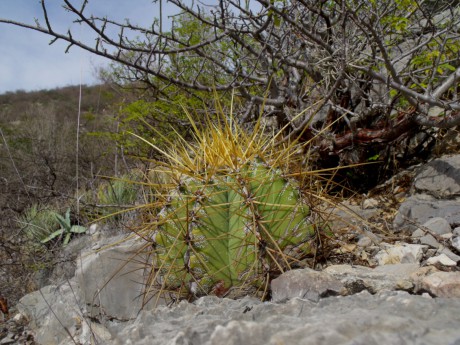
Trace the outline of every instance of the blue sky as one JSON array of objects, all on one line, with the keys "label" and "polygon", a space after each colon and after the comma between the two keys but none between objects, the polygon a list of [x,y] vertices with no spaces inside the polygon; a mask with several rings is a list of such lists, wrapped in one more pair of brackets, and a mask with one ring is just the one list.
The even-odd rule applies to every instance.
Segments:
[{"label": "blue sky", "polygon": [[[81,79],[83,84],[92,84],[97,82],[97,69],[107,65],[109,61],[86,52],[76,47],[72,47],[66,55],[65,50],[67,46],[64,42],[58,41],[50,46],[51,37],[31,30],[0,23],[0,93],[18,90],[32,90],[47,89],[79,84]],[[87,11],[99,16],[106,16],[113,19],[123,21],[124,18],[129,18],[132,24],[148,26],[158,14],[158,5],[151,0],[90,0]],[[41,7],[39,0],[0,0],[0,17],[33,24],[36,17],[44,25]],[[63,10],[61,0],[47,0],[52,24],[58,29],[66,31],[70,27],[74,35],[80,35],[90,42],[94,39],[91,34],[72,22],[73,17]],[[78,9],[81,5],[82,0],[71,0]],[[173,9],[165,8],[169,12]]]}]

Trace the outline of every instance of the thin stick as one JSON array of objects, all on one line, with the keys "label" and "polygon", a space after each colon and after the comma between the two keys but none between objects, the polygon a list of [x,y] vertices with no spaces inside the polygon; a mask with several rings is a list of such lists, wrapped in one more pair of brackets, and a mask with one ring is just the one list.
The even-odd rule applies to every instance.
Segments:
[{"label": "thin stick", "polygon": [[76,200],[76,207],[77,223],[79,224],[80,215],[79,190],[79,144],[80,122],[81,112],[82,90],[82,56],[80,56],[80,78],[79,93],[78,110],[77,119],[76,142]]}]

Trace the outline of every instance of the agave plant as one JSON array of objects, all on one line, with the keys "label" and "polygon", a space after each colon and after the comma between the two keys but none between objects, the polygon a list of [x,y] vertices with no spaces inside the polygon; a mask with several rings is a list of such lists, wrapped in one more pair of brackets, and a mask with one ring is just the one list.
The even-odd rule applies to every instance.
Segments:
[{"label": "agave plant", "polygon": [[216,122],[208,121],[202,131],[194,122],[195,141],[189,142],[181,138],[166,151],[151,144],[165,156],[165,162],[157,162],[158,171],[167,176],[164,180],[172,182],[156,186],[164,198],[154,219],[144,226],[143,238],[148,238],[153,244],[153,258],[149,286],[160,293],[175,294],[175,298],[212,294],[237,296],[241,294],[260,292],[265,295],[270,279],[295,265],[299,265],[304,258],[314,254],[317,226],[311,221],[311,211],[299,180],[303,172],[293,173],[293,167],[298,166],[295,156],[299,148],[296,144],[278,144],[278,136],[266,136],[263,127],[259,122],[252,133],[248,133],[230,117]]},{"label": "agave plant", "polygon": [[55,231],[41,241],[41,243],[46,243],[59,236],[63,237],[63,245],[67,245],[70,240],[72,235],[86,232],[87,228],[79,225],[72,225],[70,218],[70,208],[68,208],[66,212],[64,217],[56,213],[55,216],[61,227],[59,230]]}]

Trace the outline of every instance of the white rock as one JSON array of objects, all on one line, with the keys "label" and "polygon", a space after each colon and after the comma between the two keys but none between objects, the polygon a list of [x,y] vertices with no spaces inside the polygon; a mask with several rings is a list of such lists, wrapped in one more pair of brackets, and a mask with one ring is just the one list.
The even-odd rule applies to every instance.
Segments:
[{"label": "white rock", "polygon": [[451,259],[446,255],[444,254],[442,254],[437,256],[429,258],[427,261],[427,264],[430,265],[440,264],[444,266],[456,266],[457,264],[456,262]]},{"label": "white rock", "polygon": [[379,265],[395,264],[402,263],[420,263],[421,259],[422,259],[424,250],[428,247],[426,245],[410,244],[403,243],[389,246],[387,248],[380,251],[376,254],[375,258],[378,262]]},{"label": "white rock", "polygon": [[291,270],[282,274],[271,282],[272,292],[272,301],[278,302],[294,298],[302,298],[317,302],[321,297],[326,296],[339,295],[345,292],[343,284],[336,278],[325,272],[320,272],[309,269],[300,269],[298,270]]},{"label": "white rock", "polygon": [[93,235],[95,234],[98,229],[98,224],[94,223],[92,224],[91,224],[87,232],[88,234]]},{"label": "white rock", "polygon": [[391,265],[378,266],[373,269],[366,267],[354,265],[333,265],[328,267],[323,271],[339,279],[345,286],[349,294],[353,294],[364,289],[372,293],[380,292],[386,290],[410,290],[413,286],[410,276],[419,270],[419,264],[397,264]]},{"label": "white rock", "polygon": [[447,239],[447,240],[452,238],[453,237],[453,233],[445,233],[447,234],[443,234],[442,233],[441,238],[446,239]]},{"label": "white rock", "polygon": [[423,278],[419,284],[418,289],[420,291],[428,291],[433,295],[439,297],[454,298],[458,299],[460,296],[460,272],[436,272]]},{"label": "white rock", "polygon": [[452,252],[449,248],[442,246],[438,249],[438,253],[440,254],[444,254],[452,260],[456,262],[459,262],[460,260],[460,256]]},{"label": "white rock", "polygon": [[96,306],[94,312],[101,310],[109,317],[115,317],[119,319],[129,319],[134,317],[138,313],[142,306],[142,292],[143,294],[146,278],[147,268],[145,264],[146,260],[142,253],[141,249],[144,245],[141,241],[137,241],[133,239],[127,239],[123,234],[122,236],[109,239],[114,243],[119,244],[105,247],[101,245],[102,250],[98,251],[88,250],[82,252],[79,259],[75,277],[82,289],[82,293],[88,305]]},{"label": "white rock", "polygon": [[365,236],[362,236],[357,243],[357,246],[362,247],[368,247],[372,245],[372,241],[369,237]]},{"label": "white rock", "polygon": [[22,322],[22,320],[26,317],[21,313],[17,313],[13,318],[14,321],[18,323],[21,322]]}]

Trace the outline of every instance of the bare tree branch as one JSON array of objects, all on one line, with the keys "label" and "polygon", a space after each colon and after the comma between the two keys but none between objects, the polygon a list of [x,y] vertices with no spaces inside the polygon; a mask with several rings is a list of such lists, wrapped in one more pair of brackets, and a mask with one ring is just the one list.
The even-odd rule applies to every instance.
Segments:
[{"label": "bare tree branch", "polygon": [[[48,4],[41,0],[44,25],[23,23],[5,19],[0,22],[37,31],[52,36],[52,42],[62,40],[68,43],[67,50],[75,46],[113,61],[112,76],[121,83],[142,83],[167,98],[168,88],[175,87],[194,97],[203,98],[202,92],[223,92],[235,89],[248,107],[240,112],[243,119],[250,119],[253,110],[262,105],[265,116],[275,116],[279,126],[289,130],[288,140],[308,132],[323,133],[321,140],[337,152],[357,143],[368,144],[397,141],[409,134],[410,126],[448,128],[459,124],[460,36],[460,9],[456,0],[422,1],[415,0],[397,1],[334,0],[330,1],[300,0],[282,1],[260,0],[221,0],[217,2],[174,0],[167,1],[179,11],[171,20],[168,30],[161,28],[157,19],[145,27],[94,16],[87,12],[87,0],[77,7],[73,0],[61,0],[63,5],[74,17],[74,22],[92,31],[94,41],[84,41],[67,32],[57,32],[48,18]],[[433,116],[433,107],[440,108],[442,116]]]}]

